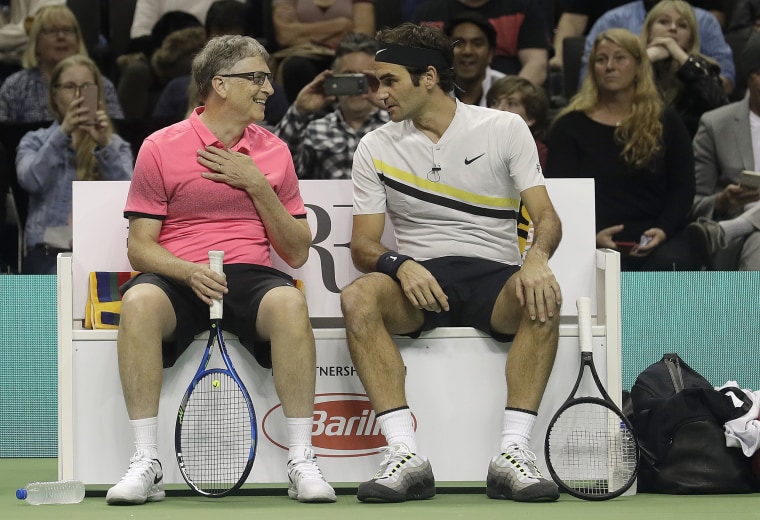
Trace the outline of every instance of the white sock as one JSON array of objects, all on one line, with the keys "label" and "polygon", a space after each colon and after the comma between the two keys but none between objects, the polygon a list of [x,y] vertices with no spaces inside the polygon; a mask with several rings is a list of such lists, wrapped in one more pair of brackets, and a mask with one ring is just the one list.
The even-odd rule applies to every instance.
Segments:
[{"label": "white sock", "polygon": [[309,452],[312,445],[313,417],[308,417],[304,418],[286,418],[289,444],[289,460],[301,459],[307,457],[307,452]]},{"label": "white sock", "polygon": [[724,228],[726,240],[728,243],[733,239],[738,238],[742,238],[755,231],[754,225],[741,216],[732,219],[719,222],[719,225]]},{"label": "white sock", "polygon": [[157,446],[157,426],[158,424],[157,417],[135,420],[130,420],[130,424],[133,430],[133,434],[136,450],[142,457],[153,459],[158,459]]},{"label": "white sock", "polygon": [[414,429],[414,424],[411,411],[407,406],[402,408],[383,413],[376,418],[389,445],[400,444],[405,444],[411,453],[417,453],[417,448],[416,437]]},{"label": "white sock", "polygon": [[505,451],[506,447],[511,444],[517,444],[523,446],[528,446],[530,441],[531,434],[537,418],[537,413],[528,411],[510,408],[504,410],[503,422],[503,426],[501,442],[501,451]]}]

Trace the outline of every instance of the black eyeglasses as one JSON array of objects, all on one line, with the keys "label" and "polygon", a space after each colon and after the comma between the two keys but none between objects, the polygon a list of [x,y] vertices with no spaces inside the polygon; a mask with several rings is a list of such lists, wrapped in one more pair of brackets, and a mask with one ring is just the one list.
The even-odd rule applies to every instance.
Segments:
[{"label": "black eyeglasses", "polygon": [[272,85],[273,77],[273,73],[269,72],[255,71],[253,72],[238,73],[224,74],[218,74],[218,76],[223,77],[230,77],[247,79],[257,85],[264,85],[267,80]]}]

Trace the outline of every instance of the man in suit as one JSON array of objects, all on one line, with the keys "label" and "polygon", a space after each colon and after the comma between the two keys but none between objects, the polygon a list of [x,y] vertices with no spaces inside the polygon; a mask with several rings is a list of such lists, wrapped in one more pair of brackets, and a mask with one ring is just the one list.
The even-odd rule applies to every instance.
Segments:
[{"label": "man in suit", "polygon": [[689,225],[690,232],[702,243],[713,260],[713,267],[720,269],[760,270],[760,191],[740,185],[740,173],[744,170],[758,170],[760,166],[760,32],[749,40],[741,55],[740,66],[748,84],[748,94],[741,100],[703,114],[693,142],[695,154],[696,180],[696,194],[692,213],[698,220]]}]

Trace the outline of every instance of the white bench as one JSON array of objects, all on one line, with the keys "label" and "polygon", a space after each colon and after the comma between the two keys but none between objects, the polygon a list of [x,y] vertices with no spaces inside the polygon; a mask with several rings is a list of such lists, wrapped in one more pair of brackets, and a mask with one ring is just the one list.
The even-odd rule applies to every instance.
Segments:
[{"label": "white bench", "polygon": [[[59,427],[58,469],[60,478],[76,478],[88,484],[108,484],[119,480],[134,449],[121,391],[116,356],[116,331],[82,329],[88,272],[93,271],[129,271],[126,252],[127,221],[121,215],[129,183],[123,182],[74,182],[74,253],[58,255]],[[375,472],[380,457],[376,448],[385,445],[365,393],[351,364],[340,322],[338,289],[357,276],[347,246],[351,223],[351,181],[301,181],[301,186],[315,240],[308,264],[291,274],[305,281],[305,290],[314,321],[317,346],[317,372],[314,441],[323,471],[330,481],[353,483],[365,480]],[[488,461],[498,451],[502,413],[506,400],[504,368],[508,347],[471,328],[441,328],[415,339],[397,338],[408,370],[407,391],[410,405],[418,421],[418,437],[421,450],[430,457],[438,481],[484,482]],[[569,392],[579,365],[575,302],[578,296],[591,296],[595,303],[594,350],[600,374],[614,398],[621,398],[621,331],[619,254],[594,248],[593,181],[550,179],[546,185],[564,225],[564,240],[550,263],[562,286],[564,297],[559,352],[540,410],[531,445],[543,467],[543,439],[549,419]],[[285,427],[270,371],[260,368],[235,339],[230,342],[233,360],[251,394],[258,415],[259,437],[257,457],[248,483],[284,483],[287,453]],[[159,416],[159,451],[168,483],[183,483],[175,463],[173,434],[176,411],[183,392],[196,369],[206,339],[197,339],[171,369],[165,369]]]}]

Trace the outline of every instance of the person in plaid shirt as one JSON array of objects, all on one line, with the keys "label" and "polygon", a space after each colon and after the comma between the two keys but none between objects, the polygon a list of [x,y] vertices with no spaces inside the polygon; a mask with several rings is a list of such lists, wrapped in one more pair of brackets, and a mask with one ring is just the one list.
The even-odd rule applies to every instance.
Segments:
[{"label": "person in plaid shirt", "polygon": [[[302,179],[351,179],[353,155],[359,141],[364,135],[389,121],[387,112],[380,108],[372,88],[365,94],[354,96],[329,96],[324,93],[323,84],[326,77],[333,74],[367,73],[374,69],[374,55],[377,49],[377,42],[369,36],[357,33],[349,33],[336,48],[336,57],[331,70],[324,71],[302,89],[275,129],[275,133],[287,143],[292,155],[297,175]],[[368,73],[368,81],[373,81],[375,77]]]}]

